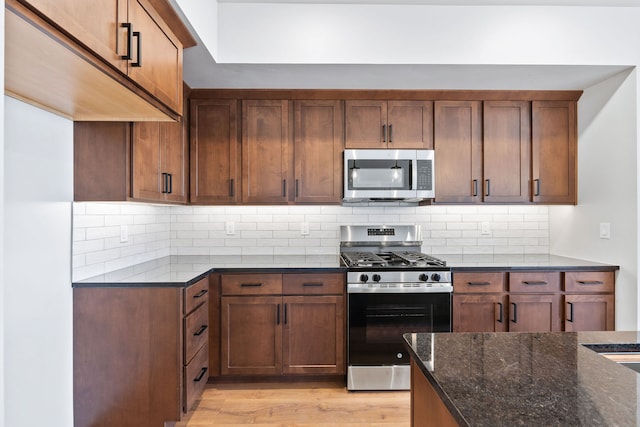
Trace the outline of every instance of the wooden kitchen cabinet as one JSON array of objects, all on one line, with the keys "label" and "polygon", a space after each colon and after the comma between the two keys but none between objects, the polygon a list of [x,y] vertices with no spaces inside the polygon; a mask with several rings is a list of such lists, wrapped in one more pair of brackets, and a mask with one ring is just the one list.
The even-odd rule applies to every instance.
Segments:
[{"label": "wooden kitchen cabinet", "polygon": [[610,331],[615,330],[615,277],[614,272],[584,271],[564,272],[564,331]]},{"label": "wooden kitchen cabinet", "polygon": [[[107,62],[118,69],[178,114],[182,114],[183,100],[182,83],[183,45],[149,0],[103,0],[87,2],[80,2],[73,0],[21,0],[41,13]],[[164,12],[167,6],[156,0],[153,2]]]},{"label": "wooden kitchen cabinet", "polygon": [[240,121],[239,102],[234,99],[193,99],[190,106],[190,202],[196,204],[238,204],[241,199],[241,170]]},{"label": "wooden kitchen cabinet", "polygon": [[291,160],[291,138],[289,111],[289,100],[243,100],[242,106],[242,202],[248,204],[287,204],[293,186]]},{"label": "wooden kitchen cabinet", "polygon": [[429,149],[433,147],[433,101],[399,100],[346,100],[345,105],[346,137],[345,148]]},{"label": "wooden kitchen cabinet", "polygon": [[344,121],[343,102],[334,100],[299,100],[294,102],[294,147],[293,151],[294,161],[294,203],[309,203],[340,204],[342,199],[342,155],[344,147],[343,126]]},{"label": "wooden kitchen cabinet", "polygon": [[530,272],[509,272],[508,277],[509,299],[509,331],[518,332],[546,332],[562,330],[560,297],[560,288],[561,272],[556,272],[534,271]]},{"label": "wooden kitchen cabinet", "polygon": [[73,305],[74,425],[79,427],[163,425],[180,420],[183,413],[189,410],[208,380],[208,293],[209,281],[206,277],[186,288],[166,286],[98,287],[74,287],[73,292]]},{"label": "wooden kitchen cabinet", "polygon": [[452,317],[452,328],[454,332],[504,332],[508,330],[507,296],[505,292],[505,272],[455,272],[453,276],[453,284],[455,292],[453,296]]},{"label": "wooden kitchen cabinet", "polygon": [[474,203],[482,200],[482,104],[478,101],[435,101],[434,106],[434,133],[436,197],[435,201],[439,203]]},{"label": "wooden kitchen cabinet", "polygon": [[221,279],[221,375],[290,375],[303,374],[320,375],[345,374],[345,330],[344,277],[343,273],[325,274],[222,274]]},{"label": "wooden kitchen cabinet", "polygon": [[577,204],[577,136],[576,101],[532,101],[532,201],[537,203],[556,204]]}]

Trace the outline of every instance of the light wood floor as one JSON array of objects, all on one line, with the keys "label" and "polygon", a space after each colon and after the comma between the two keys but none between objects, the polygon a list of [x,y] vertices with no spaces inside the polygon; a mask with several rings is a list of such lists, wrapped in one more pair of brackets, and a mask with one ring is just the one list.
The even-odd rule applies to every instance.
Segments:
[{"label": "light wood floor", "polygon": [[348,392],[343,384],[327,383],[259,384],[209,384],[193,410],[186,415],[175,427],[206,426],[250,426],[254,427],[299,426],[310,427],[314,426],[385,427],[408,427],[410,423],[410,393],[406,391],[360,391]]}]

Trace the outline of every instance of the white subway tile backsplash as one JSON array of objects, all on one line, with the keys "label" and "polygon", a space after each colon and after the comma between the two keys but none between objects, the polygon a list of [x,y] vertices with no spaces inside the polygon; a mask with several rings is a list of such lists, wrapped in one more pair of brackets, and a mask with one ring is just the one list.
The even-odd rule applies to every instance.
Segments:
[{"label": "white subway tile backsplash", "polygon": [[[171,254],[176,255],[335,255],[339,254],[340,225],[363,224],[379,225],[418,224],[422,227],[423,252],[437,254],[454,254],[547,253],[549,249],[549,230],[548,207],[529,205],[518,206],[500,205],[393,207],[301,206],[176,206],[130,203],[75,203],[73,210],[73,279],[79,280]],[[124,224],[128,226],[129,242],[120,243],[120,226]],[[482,222],[489,222],[490,235],[480,234]],[[234,235],[226,235],[226,222],[234,222]],[[309,224],[309,235],[301,235],[302,222]]]}]

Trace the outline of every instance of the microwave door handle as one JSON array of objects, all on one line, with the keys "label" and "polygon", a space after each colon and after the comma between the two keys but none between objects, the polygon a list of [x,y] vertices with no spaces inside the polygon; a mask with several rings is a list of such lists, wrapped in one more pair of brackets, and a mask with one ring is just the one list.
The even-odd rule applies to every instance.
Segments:
[{"label": "microwave door handle", "polygon": [[413,183],[418,181],[417,180],[417,171],[418,167],[414,168],[413,165],[417,160],[413,160],[409,162],[409,187],[411,190],[415,190]]}]

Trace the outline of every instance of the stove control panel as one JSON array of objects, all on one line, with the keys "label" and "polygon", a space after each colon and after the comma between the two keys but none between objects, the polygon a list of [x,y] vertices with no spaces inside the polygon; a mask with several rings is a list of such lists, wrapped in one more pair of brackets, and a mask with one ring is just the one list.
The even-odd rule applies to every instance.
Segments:
[{"label": "stove control panel", "polygon": [[433,272],[429,271],[423,271],[404,270],[400,271],[384,271],[374,272],[370,271],[364,272],[347,272],[347,282],[350,283],[441,283],[450,284],[452,279],[450,270],[445,270]]}]

